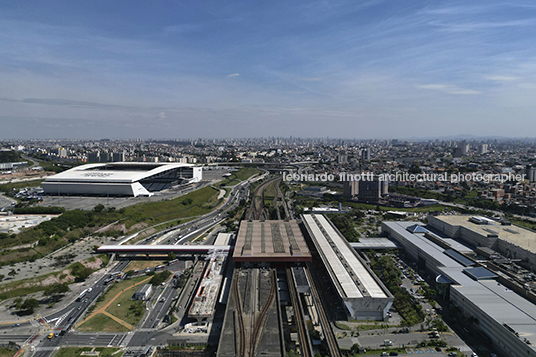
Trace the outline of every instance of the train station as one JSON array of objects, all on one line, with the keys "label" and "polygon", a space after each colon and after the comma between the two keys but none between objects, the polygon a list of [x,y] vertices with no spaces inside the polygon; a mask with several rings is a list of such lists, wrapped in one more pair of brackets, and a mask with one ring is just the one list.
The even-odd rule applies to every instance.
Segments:
[{"label": "train station", "polygon": [[312,260],[311,255],[304,238],[298,225],[295,220],[284,221],[276,220],[270,220],[262,221],[257,220],[253,221],[242,221],[240,227],[235,245],[233,256],[233,262],[308,262]]}]

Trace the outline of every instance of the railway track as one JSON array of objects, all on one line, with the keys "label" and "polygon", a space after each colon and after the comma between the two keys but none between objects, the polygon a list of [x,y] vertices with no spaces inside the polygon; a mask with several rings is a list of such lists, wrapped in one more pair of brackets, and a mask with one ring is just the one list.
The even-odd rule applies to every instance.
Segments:
[{"label": "railway track", "polygon": [[263,329],[267,316],[268,311],[272,304],[275,299],[277,291],[277,283],[276,274],[274,268],[271,271],[271,286],[270,293],[266,302],[263,306],[255,321],[253,332],[250,339],[250,352],[249,356],[254,357],[256,349],[260,340],[260,335]]},{"label": "railway track", "polygon": [[303,318],[301,305],[299,299],[299,297],[297,293],[295,280],[294,280],[291,268],[286,268],[287,282],[288,282],[289,292],[294,310],[294,314],[296,321],[296,325],[298,333],[300,344],[300,352],[301,356],[306,357],[312,357],[312,350],[306,327],[305,322]]},{"label": "railway track", "polygon": [[329,349],[331,357],[340,357],[341,355],[335,336],[331,327],[330,322],[325,312],[325,308],[319,295],[315,284],[314,280],[310,271],[310,263],[306,263],[306,267],[304,268],[308,281],[309,281],[314,302],[317,307],[317,310],[322,328],[323,333]]},{"label": "railway track", "polygon": [[238,331],[235,332],[239,334],[238,353],[238,357],[244,357],[246,349],[246,334],[243,316],[242,308],[242,304],[239,293],[238,286],[239,271],[237,269],[234,274],[232,288],[232,293],[235,301],[236,307],[236,318],[238,321]]},{"label": "railway track", "polygon": [[273,178],[263,183],[256,188],[253,194],[251,206],[246,215],[246,220],[264,220],[269,219],[269,215],[266,211],[264,204],[264,196],[266,188],[272,183],[277,180],[280,180],[280,178]]},{"label": "railway track", "polygon": [[274,189],[275,193],[274,198],[274,206],[276,210],[278,215],[278,219],[281,219],[280,212],[278,206],[280,205],[284,208],[285,219],[291,219],[287,205],[283,194],[279,186],[281,179],[275,183],[274,184]]}]

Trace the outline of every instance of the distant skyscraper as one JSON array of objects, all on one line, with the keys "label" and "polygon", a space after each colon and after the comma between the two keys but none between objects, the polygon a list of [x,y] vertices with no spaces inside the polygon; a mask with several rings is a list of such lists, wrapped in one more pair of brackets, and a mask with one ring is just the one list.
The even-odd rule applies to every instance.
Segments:
[{"label": "distant skyscraper", "polygon": [[466,156],[468,154],[470,147],[470,146],[466,141],[462,141],[459,145],[459,146],[461,149],[462,156]]},{"label": "distant skyscraper", "polygon": [[452,152],[453,158],[460,158],[464,155],[462,155],[462,151],[461,147],[455,147],[453,150],[453,154]]},{"label": "distant skyscraper", "polygon": [[364,148],[361,153],[363,162],[364,161],[370,161],[371,157],[371,152],[370,148]]},{"label": "distant skyscraper", "polygon": [[527,179],[532,183],[536,182],[536,167],[534,167],[528,166],[526,170]]},{"label": "distant skyscraper", "polygon": [[359,181],[343,181],[343,194],[344,198],[349,199],[355,198],[358,195],[359,191]]},{"label": "distant skyscraper", "polygon": [[375,202],[379,201],[381,197],[388,194],[388,181],[380,181],[378,176],[374,176],[373,180],[363,180],[359,181],[358,194],[359,201]]},{"label": "distant skyscraper", "polygon": [[480,144],[478,147],[477,151],[479,155],[480,155],[484,154],[488,152],[488,144]]},{"label": "distant skyscraper", "polygon": [[64,148],[58,148],[57,151],[57,156],[61,158],[66,158],[67,156],[67,150]]},{"label": "distant skyscraper", "polygon": [[126,161],[125,152],[126,151],[123,151],[119,152],[114,152],[113,155],[113,162],[122,162]]},{"label": "distant skyscraper", "polygon": [[343,164],[347,163],[347,155],[343,153],[342,153],[337,156],[337,161],[339,164]]},{"label": "distant skyscraper", "polygon": [[100,151],[95,151],[97,152],[92,152],[88,154],[88,159],[87,161],[91,163],[96,163],[100,162]]}]

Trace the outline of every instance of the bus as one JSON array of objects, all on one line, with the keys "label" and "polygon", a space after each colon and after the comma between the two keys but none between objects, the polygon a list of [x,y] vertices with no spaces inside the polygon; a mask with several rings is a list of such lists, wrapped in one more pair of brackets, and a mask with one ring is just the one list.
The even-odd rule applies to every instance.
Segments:
[{"label": "bus", "polygon": [[77,301],[81,301],[87,294],[89,292],[88,289],[84,289],[86,290],[82,291],[76,300]]}]

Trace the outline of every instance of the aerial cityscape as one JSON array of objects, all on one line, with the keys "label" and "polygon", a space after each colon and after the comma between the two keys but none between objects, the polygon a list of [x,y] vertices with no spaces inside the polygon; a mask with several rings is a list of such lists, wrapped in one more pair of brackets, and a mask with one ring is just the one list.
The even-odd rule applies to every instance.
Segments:
[{"label": "aerial cityscape", "polygon": [[0,328],[0,357],[257,357],[352,357],[363,356],[536,357],[536,85],[536,5],[527,0],[451,2],[373,0],[221,1],[162,0],[157,2],[52,0],[0,2]]}]

